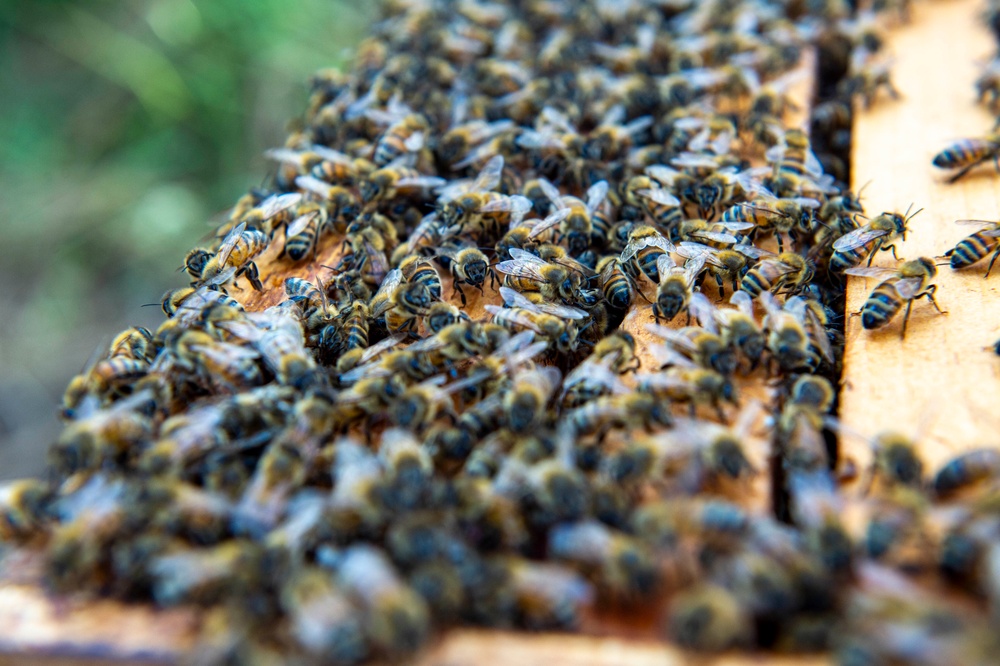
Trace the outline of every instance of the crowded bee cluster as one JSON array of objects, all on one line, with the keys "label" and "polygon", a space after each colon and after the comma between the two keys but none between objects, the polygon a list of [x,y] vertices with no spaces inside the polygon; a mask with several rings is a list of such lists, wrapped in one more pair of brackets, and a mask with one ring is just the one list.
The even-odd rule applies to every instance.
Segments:
[{"label": "crowded bee cluster", "polygon": [[[49,588],[207,607],[202,654],[217,660],[347,663],[409,655],[439,630],[457,625],[599,631],[601,613],[652,615],[662,639],[693,649],[837,650],[844,664],[878,663],[932,656],[950,664],[987,662],[998,641],[976,604],[998,604],[995,480],[1000,453],[973,450],[937,470],[926,470],[910,438],[887,433],[871,438],[875,465],[856,470],[838,459],[836,435],[854,436],[834,419],[843,344],[844,273],[868,274],[872,259],[904,236],[914,211],[865,214],[859,193],[846,189],[852,105],[895,97],[876,21],[845,3],[750,0],[511,0],[389,0],[349,73],[323,71],[313,79],[309,109],[284,146],[267,152],[277,167],[269,186],[244,195],[209,242],[183,260],[191,285],[165,294],[161,327],[127,329],[69,385],[64,400],[65,430],[51,449],[49,477],[4,486],[0,532],[7,542],[42,548]],[[923,295],[933,304],[935,262],[923,257],[906,262],[875,290],[861,314],[865,328],[885,327]],[[821,75],[809,132],[791,124],[791,89],[811,53]],[[927,579],[953,587],[961,604],[925,593]],[[904,15],[906,3],[878,3]]]}]

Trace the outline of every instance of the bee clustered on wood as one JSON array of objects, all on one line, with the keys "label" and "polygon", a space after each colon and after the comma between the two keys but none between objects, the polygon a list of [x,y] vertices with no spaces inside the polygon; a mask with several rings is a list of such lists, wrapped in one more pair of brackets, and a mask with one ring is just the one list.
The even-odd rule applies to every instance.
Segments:
[{"label": "bee clustered on wood", "polygon": [[[958,458],[929,478],[910,441],[883,434],[864,498],[840,493],[831,417],[842,349],[843,277],[905,233],[908,215],[887,211],[863,223],[860,197],[844,188],[843,142],[854,97],[870,102],[887,83],[878,33],[839,2],[534,0],[508,2],[389,2],[349,73],[318,73],[304,122],[272,156],[279,168],[270,186],[242,198],[209,247],[193,249],[184,262],[193,284],[163,297],[166,320],[156,331],[131,328],[70,384],[65,397],[66,428],[51,450],[50,478],[8,483],[0,519],[4,539],[43,548],[47,585],[58,591],[87,590],[124,599],[213,607],[226,620],[206,626],[206,654],[243,661],[278,649],[286,661],[346,663],[411,654],[439,630],[458,625],[594,631],[602,609],[652,609],[660,637],[694,650],[838,651],[846,664],[906,660],[924,650],[978,663],[997,643],[984,619],[924,593],[912,575],[938,577],[995,603],[996,513],[985,490],[1000,470],[1000,453],[979,451]],[[802,52],[815,46],[827,76],[810,135],[785,123]],[[934,266],[916,261],[913,269],[865,320],[881,326],[931,288]],[[763,476],[772,477],[774,504],[755,510],[743,503]],[[848,507],[863,511],[863,528],[848,525]],[[943,503],[973,493],[958,511]]]}]

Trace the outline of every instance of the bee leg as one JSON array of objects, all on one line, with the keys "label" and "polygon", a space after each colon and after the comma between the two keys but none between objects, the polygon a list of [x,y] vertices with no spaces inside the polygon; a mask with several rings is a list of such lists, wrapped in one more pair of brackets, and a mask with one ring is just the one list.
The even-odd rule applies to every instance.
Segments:
[{"label": "bee leg", "polygon": [[[938,285],[931,285],[924,293],[923,295],[928,298],[936,309],[940,314],[947,315],[948,313],[947,311],[943,311],[939,306],[934,297],[934,292],[935,294]],[[995,261],[996,256],[995,254],[994,259]]]},{"label": "bee leg", "polygon": [[987,271],[983,278],[988,278],[989,275],[993,268],[994,264],[997,260],[998,256],[1000,256],[1000,244],[997,249],[993,254],[989,263]]},{"label": "bee leg", "polygon": [[967,165],[961,169],[953,175],[947,179],[946,183],[953,183],[955,182],[964,176],[970,171],[981,163],[981,159]]},{"label": "bee leg", "polygon": [[257,267],[254,262],[250,262],[244,270],[244,275],[256,291],[262,291],[263,287],[259,276]]},{"label": "bee leg", "polygon": [[915,299],[909,299],[907,303],[906,309],[902,325],[901,334],[901,340],[905,338],[905,334],[909,317],[910,317],[912,305]]},{"label": "bee leg", "polygon": [[453,282],[453,296],[456,291],[459,295],[464,308],[467,304],[467,299],[465,294],[457,280]]},{"label": "bee leg", "polygon": [[718,401],[714,401],[714,405],[719,421],[723,424],[728,424],[728,418]]},{"label": "bee leg", "polygon": [[779,253],[784,252],[783,246],[782,233],[778,232],[774,234],[778,247]]},{"label": "bee leg", "polygon": [[498,282],[495,271],[491,267],[488,272],[490,279],[490,283],[491,287],[495,292],[497,288],[496,285]]}]

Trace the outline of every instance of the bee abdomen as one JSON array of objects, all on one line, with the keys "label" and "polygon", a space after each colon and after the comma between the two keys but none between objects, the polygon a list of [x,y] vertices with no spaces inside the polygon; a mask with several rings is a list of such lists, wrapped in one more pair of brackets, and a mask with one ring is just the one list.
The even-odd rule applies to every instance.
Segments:
[{"label": "bee abdomen", "polygon": [[950,264],[953,269],[963,268],[972,265],[984,257],[991,250],[979,237],[974,235],[960,241],[950,253]]},{"label": "bee abdomen", "polygon": [[874,290],[864,306],[862,314],[862,324],[865,329],[873,329],[885,325],[899,309],[901,305],[899,298],[892,286],[881,285]]}]

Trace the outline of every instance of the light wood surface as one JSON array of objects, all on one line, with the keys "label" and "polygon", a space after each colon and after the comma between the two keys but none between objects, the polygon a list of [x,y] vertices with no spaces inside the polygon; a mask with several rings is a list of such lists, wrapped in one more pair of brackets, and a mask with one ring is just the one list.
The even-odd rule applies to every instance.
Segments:
[{"label": "light wood surface", "polygon": [[[892,77],[902,96],[898,101],[881,97],[871,109],[858,109],[853,136],[853,178],[855,189],[869,183],[862,198],[868,214],[924,207],[912,221],[906,242],[896,245],[901,258],[938,257],[977,228],[953,224],[962,218],[1000,219],[1000,179],[989,166],[978,169],[953,185],[945,182],[946,174],[930,165],[934,155],[955,139],[983,135],[992,127],[994,117],[976,103],[973,83],[979,72],[977,63],[989,58],[995,46],[978,16],[984,5],[978,0],[953,0],[915,3],[912,23],[894,28],[887,43],[893,59]],[[995,435],[1000,425],[1000,360],[987,348],[1000,336],[1000,271],[984,281],[985,263],[956,273],[948,266],[939,266],[937,299],[948,316],[939,315],[924,298],[914,305],[905,340],[899,340],[902,315],[882,330],[865,331],[858,316],[849,316],[840,419],[852,429],[869,437],[890,429],[919,438],[926,469],[934,471],[955,454],[973,447],[1000,444]],[[847,435],[841,439],[842,456],[863,470],[872,458],[869,443]],[[851,277],[848,284],[848,312],[857,312],[878,280]],[[893,266],[891,253],[880,253],[872,265]]]}]

